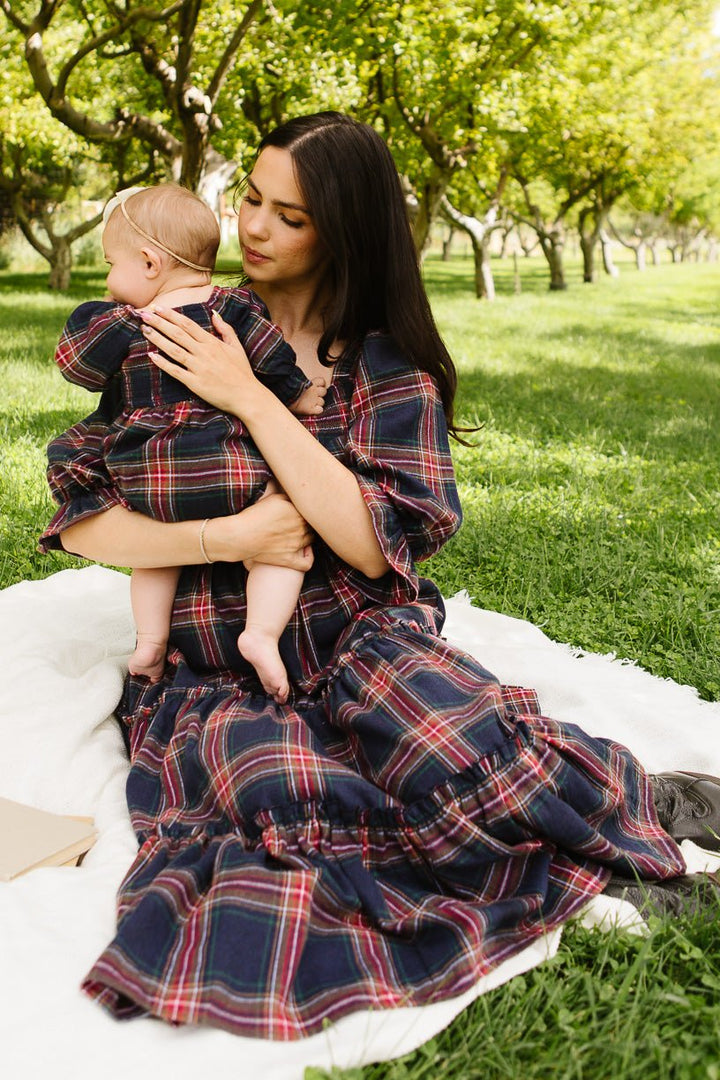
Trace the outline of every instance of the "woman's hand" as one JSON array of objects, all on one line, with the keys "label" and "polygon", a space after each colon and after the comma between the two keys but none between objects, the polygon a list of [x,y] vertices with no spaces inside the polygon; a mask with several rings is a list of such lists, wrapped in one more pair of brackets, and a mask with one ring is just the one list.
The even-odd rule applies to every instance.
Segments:
[{"label": "woman's hand", "polygon": [[264,497],[237,514],[209,520],[205,530],[204,545],[211,561],[229,561],[260,562],[289,567],[305,572],[313,565],[312,547],[313,533],[287,497],[281,492]]},{"label": "woman's hand", "polygon": [[155,351],[150,352],[151,359],[164,371],[184,384],[194,394],[220,409],[238,416],[244,396],[254,384],[258,385],[244,350],[232,328],[213,311],[213,323],[219,337],[207,331],[175,309],[156,307],[139,311],[143,321],[142,332]]}]

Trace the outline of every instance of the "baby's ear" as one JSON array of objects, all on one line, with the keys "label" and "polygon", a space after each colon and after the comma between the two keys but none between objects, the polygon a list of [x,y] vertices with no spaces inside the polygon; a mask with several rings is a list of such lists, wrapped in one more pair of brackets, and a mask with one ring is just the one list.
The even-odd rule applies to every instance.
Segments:
[{"label": "baby's ear", "polygon": [[154,279],[160,274],[163,264],[163,257],[161,253],[153,247],[148,246],[141,249],[141,255],[143,259],[145,268],[145,274],[148,279]]}]

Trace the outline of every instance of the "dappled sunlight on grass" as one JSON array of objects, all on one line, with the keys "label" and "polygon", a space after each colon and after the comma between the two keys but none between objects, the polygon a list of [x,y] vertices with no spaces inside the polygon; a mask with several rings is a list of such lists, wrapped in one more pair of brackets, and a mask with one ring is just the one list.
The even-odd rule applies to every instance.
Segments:
[{"label": "dappled sunlight on grass", "polygon": [[716,569],[720,523],[720,317],[716,298],[720,293],[720,267],[672,266],[654,268],[641,275],[628,265],[623,278],[553,294],[539,292],[501,297],[493,304],[476,300],[471,292],[471,265],[459,262],[426,264],[440,324],[459,369],[458,415],[483,427],[471,437],[474,447],[455,446],[454,453],[465,517],[464,529],[427,567],[447,594],[466,587],[477,604],[532,620],[558,641],[634,659],[655,673],[697,686],[705,697],[719,697],[720,591]]}]

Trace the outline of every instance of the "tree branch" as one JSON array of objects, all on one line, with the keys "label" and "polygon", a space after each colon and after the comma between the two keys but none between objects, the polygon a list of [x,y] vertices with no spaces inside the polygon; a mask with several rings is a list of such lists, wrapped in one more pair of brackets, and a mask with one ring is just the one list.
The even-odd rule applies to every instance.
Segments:
[{"label": "tree branch", "polygon": [[207,88],[207,95],[212,103],[214,105],[224,84],[235,56],[251,24],[254,20],[262,5],[262,0],[252,0],[243,18],[236,28],[219,60],[218,64]]},{"label": "tree branch", "polygon": [[14,193],[12,200],[12,208],[19,227],[26,239],[37,252],[44,258],[49,261],[52,259],[52,248],[43,243],[35,233],[32,227],[32,222],[25,209],[22,198],[19,193]]},{"label": "tree branch", "polygon": [[183,5],[183,0],[179,0],[161,12],[145,7],[127,11],[125,15],[117,18],[116,23],[101,33],[96,34],[77,50],[61,69],[57,82],[57,93],[63,97],[70,76],[79,63],[90,53],[101,49],[108,41],[119,38],[132,26],[141,21],[155,22],[168,20]]},{"label": "tree branch", "polygon": [[25,36],[28,33],[30,24],[26,23],[13,11],[11,3],[7,0],[0,0],[0,8],[3,12],[10,23]]},{"label": "tree branch", "polygon": [[192,44],[194,40],[201,4],[201,0],[184,0],[180,7],[178,24],[178,45],[176,55],[175,99],[178,113],[184,110],[183,94],[189,83],[189,77],[192,55]]}]

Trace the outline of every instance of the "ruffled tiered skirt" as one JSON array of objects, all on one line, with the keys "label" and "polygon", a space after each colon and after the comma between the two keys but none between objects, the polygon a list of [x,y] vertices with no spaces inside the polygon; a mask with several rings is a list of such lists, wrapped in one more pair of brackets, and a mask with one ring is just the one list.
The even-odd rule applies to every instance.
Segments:
[{"label": "ruffled tiered skirt", "polygon": [[645,774],[626,748],[541,716],[534,692],[503,687],[473,659],[429,632],[420,607],[366,613],[347,630],[333,665],[307,694],[282,707],[224,677],[196,677],[178,653],[164,685],[132,685],[125,705],[132,759],[127,797],[141,849],[120,890],[117,935],[89,972],[83,988],[120,1018],[147,1013],[175,1023],[206,1023],[248,1036],[290,1040],[317,1032],[325,1022],[357,1010],[417,1005],[460,994],[496,965],[568,918],[604,887],[611,872],[660,879],[683,873],[680,850],[658,824]]}]

